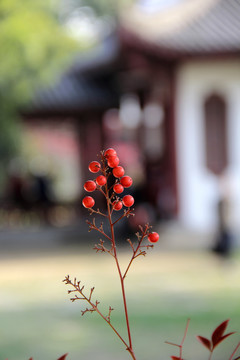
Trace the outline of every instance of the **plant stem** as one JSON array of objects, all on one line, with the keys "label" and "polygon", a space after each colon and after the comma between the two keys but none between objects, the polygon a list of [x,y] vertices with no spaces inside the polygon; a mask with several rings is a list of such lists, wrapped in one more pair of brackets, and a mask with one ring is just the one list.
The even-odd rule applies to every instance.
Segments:
[{"label": "plant stem", "polygon": [[115,239],[114,227],[114,223],[112,222],[110,205],[109,192],[106,185],[106,198],[107,202],[108,216],[111,232],[112,243],[114,256],[119,276],[121,285],[122,295],[124,307],[125,317],[128,335],[129,343],[129,347],[128,345],[127,349],[134,360],[136,360],[132,347],[132,342],[130,329],[128,313],[127,306],[125,291],[124,280],[119,263],[118,259],[117,254]]},{"label": "plant stem", "polygon": [[126,347],[127,345],[127,343],[125,341],[118,332],[115,328],[110,322],[110,320],[108,321],[106,317],[100,312],[102,311],[99,311],[98,307],[91,302],[82,292],[81,294],[85,299],[95,310],[103,319],[104,320],[105,320],[115,333],[120,339],[124,344]]},{"label": "plant stem", "polygon": [[147,225],[143,233],[142,234],[141,238],[138,244],[138,245],[134,251],[133,249],[133,254],[131,259],[123,276],[123,278],[124,280],[132,263],[135,258],[136,255],[140,247],[143,240],[147,233],[148,227]]},{"label": "plant stem", "polygon": [[240,342],[239,342],[233,352],[230,358],[228,359],[231,360],[232,360],[234,355],[237,351],[240,346]]},{"label": "plant stem", "polygon": [[212,359],[213,351],[210,352],[209,360],[211,360]]},{"label": "plant stem", "polygon": [[77,295],[75,298],[71,298],[72,301],[79,300],[84,300],[88,302],[91,306],[93,308],[89,309],[91,310],[87,309],[84,311],[82,311],[82,316],[85,312],[90,311],[95,311],[103,318],[116,334],[124,344],[128,350],[128,345],[127,343],[122,337],[112,324],[111,325],[110,318],[110,314],[109,312],[109,317],[104,316],[100,310],[98,308],[99,301],[98,303],[97,300],[95,305],[91,300],[92,295],[94,288],[92,288],[89,296],[87,297],[83,292],[84,285],[81,289],[80,285],[80,282],[76,283],[76,279],[73,283],[69,278],[69,276],[66,276],[66,277],[63,281],[67,284],[73,285],[72,286],[76,289],[69,292],[74,292],[76,291],[81,294],[82,298],[79,298]]}]

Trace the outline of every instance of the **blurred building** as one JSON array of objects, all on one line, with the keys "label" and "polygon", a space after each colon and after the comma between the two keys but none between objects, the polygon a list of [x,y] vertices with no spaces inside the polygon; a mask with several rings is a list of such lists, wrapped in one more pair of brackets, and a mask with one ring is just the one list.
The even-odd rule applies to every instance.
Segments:
[{"label": "blurred building", "polygon": [[139,198],[152,204],[160,219],[177,219],[185,226],[191,229],[206,231],[212,230],[217,221],[216,204],[220,198],[227,197],[230,204],[232,226],[239,227],[240,201],[240,59],[240,0],[163,0],[159,1],[141,0],[120,17],[120,24],[116,30],[91,51],[77,59],[67,73],[52,87],[39,92],[24,114],[25,124],[36,127],[71,126],[79,146],[79,178],[83,182],[88,178],[87,165],[101,149],[112,146],[117,149],[128,173],[135,178],[136,190]]}]

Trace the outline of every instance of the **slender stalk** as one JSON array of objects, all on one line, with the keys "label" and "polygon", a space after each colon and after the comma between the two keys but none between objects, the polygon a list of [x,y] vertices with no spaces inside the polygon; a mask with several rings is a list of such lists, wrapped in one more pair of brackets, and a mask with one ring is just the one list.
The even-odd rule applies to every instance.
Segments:
[{"label": "slender stalk", "polygon": [[83,292],[84,285],[82,288],[80,288],[79,283],[73,282],[69,279],[69,276],[66,276],[66,277],[63,281],[67,284],[73,285],[72,286],[76,289],[68,292],[70,293],[75,292],[75,291],[81,294],[82,297],[80,299],[77,295],[73,298],[71,298],[71,301],[80,300],[84,300],[88,302],[91,306],[92,307],[91,310],[86,309],[85,311],[82,311],[83,314],[88,311],[95,311],[103,318],[116,334],[126,347],[128,351],[128,345],[127,343],[122,337],[116,329],[111,323],[110,320],[110,316],[109,318],[103,315],[101,311],[98,308],[99,301],[98,303],[97,301],[95,305],[91,300],[92,295],[94,288],[92,288],[90,294],[88,298]]},{"label": "slender stalk", "polygon": [[230,358],[228,359],[231,360],[233,359],[233,357],[237,351],[240,346],[240,342],[239,342],[233,352]]},{"label": "slender stalk", "polygon": [[188,330],[190,319],[189,320],[188,318],[187,323],[184,334],[183,338],[180,345],[180,359],[182,359],[183,353],[182,355],[183,350],[183,346]]},{"label": "slender stalk", "polygon": [[132,257],[123,276],[123,278],[124,280],[130,267],[132,263],[135,258],[138,251],[141,245],[141,244],[147,233],[148,228],[147,225],[142,235],[140,241],[139,239],[139,243],[135,250],[134,249]]},{"label": "slender stalk", "polygon": [[132,342],[130,328],[128,313],[126,298],[125,291],[124,280],[121,271],[117,255],[115,240],[114,228],[111,220],[111,216],[109,216],[109,220],[111,229],[111,232],[113,243],[114,256],[116,263],[120,279],[124,308],[126,322],[128,335],[129,342],[129,346],[127,349],[130,353],[133,359],[136,359],[132,348]]},{"label": "slender stalk", "polygon": [[[127,329],[129,344],[127,348],[133,359],[136,360],[136,358],[132,348],[132,342],[130,328],[128,313],[126,298],[125,291],[124,280],[119,263],[117,254],[114,229],[114,224],[112,221],[112,211],[110,206],[110,202],[109,191],[107,184],[106,183],[105,190],[105,195],[107,203],[107,207],[108,217],[111,233],[111,237],[113,249],[113,252],[118,272],[120,280],[122,293],[123,303],[124,307],[125,317]],[[105,174],[105,170],[104,168],[104,172]]]}]

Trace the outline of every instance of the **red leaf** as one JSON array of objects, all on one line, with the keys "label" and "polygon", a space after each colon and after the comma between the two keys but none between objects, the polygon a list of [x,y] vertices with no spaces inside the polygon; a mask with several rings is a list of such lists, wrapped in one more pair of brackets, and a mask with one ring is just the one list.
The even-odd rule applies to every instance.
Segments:
[{"label": "red leaf", "polygon": [[219,343],[219,339],[222,338],[223,334],[227,327],[229,320],[229,319],[223,322],[213,331],[212,335],[212,339],[213,347],[214,347]]},{"label": "red leaf", "polygon": [[171,355],[171,359],[174,360],[182,360],[180,357],[172,356]]},{"label": "red leaf", "polygon": [[56,360],[65,360],[68,354],[67,352],[66,354],[65,354]]},{"label": "red leaf", "polygon": [[232,332],[230,333],[229,333],[223,336],[219,339],[217,343],[215,343],[215,346],[214,344],[213,349],[225,339],[231,335],[235,333],[236,332]]},{"label": "red leaf", "polygon": [[204,337],[200,336],[196,336],[197,340],[203,345],[210,351],[211,351],[211,344],[210,340]]}]

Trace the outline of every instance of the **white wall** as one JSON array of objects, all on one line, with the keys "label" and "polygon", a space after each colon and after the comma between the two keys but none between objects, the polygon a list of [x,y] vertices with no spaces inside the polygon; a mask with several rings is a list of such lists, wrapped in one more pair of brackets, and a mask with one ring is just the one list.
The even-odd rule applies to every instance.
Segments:
[{"label": "white wall", "polygon": [[178,68],[177,85],[176,129],[178,171],[178,183],[180,198],[180,220],[183,225],[189,229],[201,231],[206,233],[214,229],[216,225],[216,215],[214,211],[219,192],[219,179],[208,170],[205,165],[204,140],[204,123],[203,104],[206,97],[214,92],[224,96],[227,103],[228,133],[229,137],[228,142],[229,163],[226,173],[231,184],[230,194],[232,215],[231,219],[234,227],[240,229],[240,61],[227,60],[215,61],[190,62],[182,65]]}]

